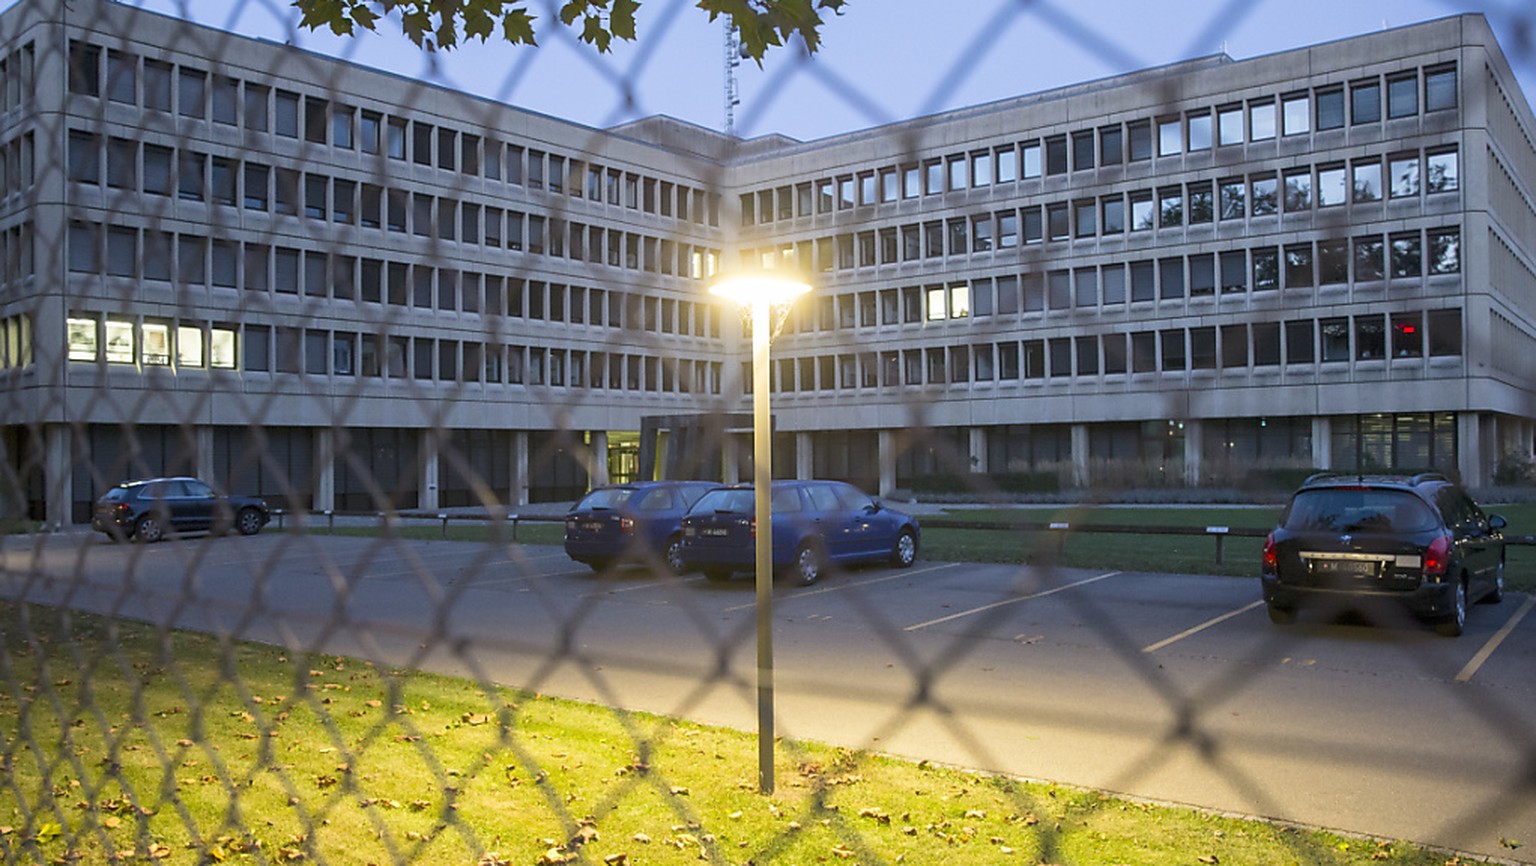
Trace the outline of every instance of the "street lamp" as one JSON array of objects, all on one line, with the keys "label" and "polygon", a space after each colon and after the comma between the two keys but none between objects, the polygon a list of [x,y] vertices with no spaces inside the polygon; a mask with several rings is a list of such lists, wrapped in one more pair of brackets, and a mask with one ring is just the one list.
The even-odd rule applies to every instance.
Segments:
[{"label": "street lamp", "polygon": [[749,309],[753,340],[753,434],[755,541],[759,781],[760,793],[769,794],[774,791],[774,753],[772,619],[772,592],[771,455],[769,346],[776,324],[773,320],[776,311],[782,318],[794,300],[811,289],[809,284],[792,276],[764,273],[728,275],[710,287],[711,294],[733,301]]}]

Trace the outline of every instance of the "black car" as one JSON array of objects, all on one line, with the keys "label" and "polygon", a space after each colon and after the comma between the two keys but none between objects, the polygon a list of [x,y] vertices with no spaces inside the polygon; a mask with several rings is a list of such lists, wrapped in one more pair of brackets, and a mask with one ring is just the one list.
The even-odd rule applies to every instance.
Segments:
[{"label": "black car", "polygon": [[148,543],[157,542],[169,534],[207,530],[220,535],[232,528],[244,535],[255,535],[270,521],[270,510],[263,499],[247,496],[218,494],[206,483],[192,477],[169,477],[126,482],[109,491],[96,502],[91,527],[116,539],[130,538]]},{"label": "black car", "polygon": [[1310,477],[1294,494],[1263,546],[1262,589],[1271,620],[1278,624],[1290,623],[1302,606],[1357,605],[1372,599],[1397,600],[1423,619],[1434,621],[1440,633],[1454,637],[1464,631],[1469,601],[1499,602],[1503,593],[1504,546],[1501,531],[1507,522],[1498,514],[1486,515],[1465,491],[1439,472],[1409,476],[1345,475],[1326,473]]},{"label": "black car", "polygon": [[572,559],[600,570],[615,562],[643,562],[658,559],[665,562],[674,572],[682,573],[680,520],[706,492],[719,486],[717,482],[663,480],[626,483],[597,487],[571,507],[565,519],[564,548]]}]

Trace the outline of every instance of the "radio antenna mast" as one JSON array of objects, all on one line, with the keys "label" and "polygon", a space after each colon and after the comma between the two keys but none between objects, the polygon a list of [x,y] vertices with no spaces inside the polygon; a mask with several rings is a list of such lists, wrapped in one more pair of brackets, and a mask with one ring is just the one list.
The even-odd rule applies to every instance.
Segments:
[{"label": "radio antenna mast", "polygon": [[727,20],[725,24],[724,47],[724,132],[728,135],[735,135],[735,108],[740,102],[736,73],[736,69],[740,64],[740,46],[736,28]]}]

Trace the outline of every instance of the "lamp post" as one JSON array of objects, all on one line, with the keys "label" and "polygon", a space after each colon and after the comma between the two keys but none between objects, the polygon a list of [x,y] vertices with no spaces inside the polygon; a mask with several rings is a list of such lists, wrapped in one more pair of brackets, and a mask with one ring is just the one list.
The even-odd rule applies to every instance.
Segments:
[{"label": "lamp post", "polygon": [[768,274],[728,276],[710,287],[711,293],[749,307],[753,338],[753,432],[756,608],[759,783],[760,793],[771,794],[774,789],[774,691],[772,637],[772,593],[771,454],[769,349],[773,328],[774,306],[786,306],[812,288],[806,283],[793,277]]}]

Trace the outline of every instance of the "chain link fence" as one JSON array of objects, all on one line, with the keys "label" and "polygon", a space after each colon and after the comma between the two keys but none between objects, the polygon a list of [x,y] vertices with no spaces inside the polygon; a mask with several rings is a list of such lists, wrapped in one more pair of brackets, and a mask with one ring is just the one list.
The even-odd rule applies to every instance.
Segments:
[{"label": "chain link fence", "polygon": [[[1489,485],[1497,457],[1531,452],[1520,364],[1536,315],[1526,304],[1535,130],[1505,62],[1530,70],[1529,13],[1502,11],[1503,53],[1482,53],[1473,17],[1241,65],[1210,57],[1143,71],[1090,21],[1050,4],[998,3],[973,40],[934,62],[935,94],[1010,51],[1017,32],[1119,60],[1128,76],[898,123],[815,60],[778,64],[739,125],[752,131],[793,79],[808,76],[873,128],[821,142],[732,137],[669,118],[616,113],[604,130],[516,110],[536,48],[515,50],[493,99],[120,4],[81,1],[13,6],[0,17],[3,394],[0,565],[0,848],[6,861],[211,863],[1100,862],[1121,813],[1172,801],[1520,861],[1533,818],[1529,598],[1515,593],[1452,649],[1386,610],[1366,629],[1260,627],[1253,581],[1063,566],[1063,537],[1093,548],[1090,566],[1122,555],[1104,535],[1070,532],[1096,502],[1254,499],[1272,505],[1314,468],[1448,470]],[[934,528],[924,544],[1013,565],[921,558],[910,570],[830,566],[817,587],[777,588],[778,793],[758,795],[748,737],[763,705],[747,584],[673,573],[664,545],[589,570],[559,547],[567,505],[604,482],[752,477],[750,321],[705,290],[737,265],[796,267],[818,285],[785,314],[772,348],[775,478],[840,478],[939,524],[943,505],[1042,499],[1077,505],[1044,533]],[[203,516],[229,533],[178,532],[160,545],[89,531],[101,496],[127,479],[196,475],[218,493],[264,497],[276,525],[236,538],[237,501]],[[907,815],[840,798],[838,791],[873,776],[920,788]],[[1213,526],[1228,574],[1257,571],[1258,540]],[[627,68],[594,59],[616,105],[632,106],[645,43]],[[1210,15],[1194,45],[1217,46],[1253,9],[1235,2]],[[234,2],[230,30],[292,16],[282,5]],[[1314,857],[1304,832],[1275,831],[1276,861]],[[1116,802],[1021,779],[1046,779],[1130,795]],[[661,26],[695,11],[673,2],[641,11]],[[1485,404],[1440,399],[1441,389],[1494,388]],[[917,779],[887,754],[947,768]],[[1151,842],[1123,860],[1168,862]],[[1399,852],[1362,842],[1350,857]]]}]

